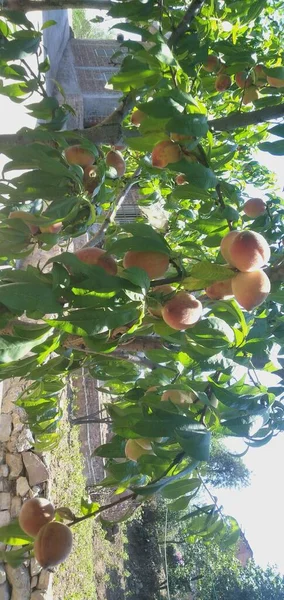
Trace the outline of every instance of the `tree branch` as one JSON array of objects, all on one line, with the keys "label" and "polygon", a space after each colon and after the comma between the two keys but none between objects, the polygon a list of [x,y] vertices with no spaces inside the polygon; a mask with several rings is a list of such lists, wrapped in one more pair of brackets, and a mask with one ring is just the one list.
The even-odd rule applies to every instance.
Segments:
[{"label": "tree branch", "polygon": [[244,128],[251,125],[255,125],[261,123],[265,123],[278,118],[284,117],[284,104],[280,104],[275,106],[269,106],[255,111],[238,113],[230,113],[227,117],[223,117],[218,119],[209,120],[208,124],[211,131],[231,131],[240,128]]},{"label": "tree branch", "polygon": [[67,527],[72,527],[72,526],[81,522],[89,518],[95,517],[102,513],[102,512],[120,504],[129,500],[134,500],[136,496],[135,492],[128,495],[118,499],[114,501],[113,502],[100,507],[98,510],[92,513],[87,514],[81,517],[75,517],[73,521],[67,525],[69,526]]},{"label": "tree branch", "polygon": [[104,220],[99,229],[89,241],[83,246],[84,248],[97,246],[103,239],[106,231],[111,222],[113,222],[118,211],[126,198],[132,187],[138,183],[137,175],[140,173],[141,169],[138,169],[135,173],[133,179],[116,198],[111,208],[107,213]]},{"label": "tree branch", "polygon": [[[134,107],[136,100],[135,92],[131,92],[124,97],[118,107],[107,117],[98,124],[89,128],[80,130],[64,131],[61,133],[71,145],[79,142],[81,138],[87,139],[95,144],[103,144],[114,145],[123,141],[123,131],[121,123],[130,110]],[[5,149],[18,145],[27,145],[38,140],[37,129],[31,130],[27,128],[23,128],[17,134],[6,134],[0,135],[0,151],[5,153]],[[56,142],[51,140],[50,142],[46,142],[48,145],[55,146]],[[135,131],[134,135],[139,135]],[[55,131],[55,139],[57,133]]]},{"label": "tree branch", "polygon": [[169,39],[168,42],[169,47],[172,48],[176,43],[183,35],[187,30],[189,26],[197,15],[198,15],[204,4],[206,0],[193,0],[185,13],[183,18],[175,30],[174,30]]},{"label": "tree branch", "polygon": [[[70,144],[77,143],[80,138],[86,138],[96,144],[107,144],[114,145],[127,140],[123,140],[123,130],[121,124],[122,120],[135,104],[135,99],[127,96],[119,107],[108,117],[99,124],[86,129],[62,132]],[[284,103],[276,106],[268,107],[255,111],[239,113],[232,113],[225,117],[208,121],[209,127],[213,132],[222,131],[232,131],[239,128],[244,128],[251,125],[267,122],[284,117]],[[0,152],[4,152],[6,148],[18,145],[26,145],[37,140],[36,129],[34,135],[32,130],[22,129],[19,133],[13,134],[6,134],[0,135]],[[132,136],[139,136],[138,132],[129,130],[127,135]],[[50,141],[50,145],[55,144]]]},{"label": "tree branch", "polygon": [[39,0],[3,0],[3,8],[6,9],[17,10],[25,12],[47,10],[58,10],[72,8],[76,9],[83,8],[109,10],[114,3],[109,0]]}]

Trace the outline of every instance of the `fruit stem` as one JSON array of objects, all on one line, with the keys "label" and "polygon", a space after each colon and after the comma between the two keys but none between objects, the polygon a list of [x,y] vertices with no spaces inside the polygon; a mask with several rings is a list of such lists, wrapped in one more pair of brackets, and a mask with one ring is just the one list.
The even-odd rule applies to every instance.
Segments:
[{"label": "fruit stem", "polygon": [[137,184],[139,181],[138,177],[140,173],[140,167],[134,174],[133,179],[129,182],[127,184],[122,191],[117,197],[114,202],[112,207],[106,214],[105,218],[101,225],[99,229],[95,234],[83,247],[84,248],[93,247],[98,245],[102,241],[107,230],[110,224],[114,221],[116,214],[133,186]]},{"label": "fruit stem", "polygon": [[[226,205],[224,201],[221,189],[221,185],[219,182],[216,186],[216,191],[218,198],[219,203],[222,208],[225,209],[226,207]],[[230,231],[234,230],[233,229],[232,222],[227,219],[226,218]]]},{"label": "fruit stem", "polygon": [[187,276],[186,274],[182,274],[182,273],[174,276],[162,279],[154,280],[150,282],[150,287],[160,286],[165,284],[176,283],[182,281],[183,278]]}]

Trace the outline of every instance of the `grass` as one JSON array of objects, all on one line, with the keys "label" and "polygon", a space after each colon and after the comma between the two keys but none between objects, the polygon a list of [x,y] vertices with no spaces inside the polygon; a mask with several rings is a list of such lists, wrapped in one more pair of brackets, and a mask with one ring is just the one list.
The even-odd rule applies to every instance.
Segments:
[{"label": "grass", "polygon": [[[61,423],[61,440],[57,448],[53,451],[50,465],[51,475],[51,495],[56,507],[68,507],[77,515],[81,514],[80,508],[81,498],[85,493],[85,478],[83,472],[83,462],[80,448],[78,428],[70,426],[67,416],[67,400],[63,408],[65,416]],[[75,537],[71,555],[57,570],[54,577],[54,600],[97,600],[94,579],[93,532],[95,526],[93,519],[89,519],[71,528]]]}]

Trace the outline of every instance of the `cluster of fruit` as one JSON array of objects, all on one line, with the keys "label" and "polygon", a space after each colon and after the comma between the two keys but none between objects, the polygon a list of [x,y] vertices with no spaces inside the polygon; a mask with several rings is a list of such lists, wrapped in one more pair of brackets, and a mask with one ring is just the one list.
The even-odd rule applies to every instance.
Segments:
[{"label": "cluster of fruit", "polygon": [[215,283],[205,290],[206,294],[212,299],[221,299],[233,295],[240,305],[247,310],[251,310],[262,303],[266,298],[270,291],[270,281],[266,274],[261,268],[270,260],[270,249],[264,237],[261,234],[248,230],[242,232],[234,231],[229,232],[222,240],[220,248],[222,254],[229,266],[236,268],[239,272],[230,279]]},{"label": "cluster of fruit", "polygon": [[[64,156],[68,164],[80,166],[84,170],[83,179],[83,185],[85,190],[88,194],[92,194],[98,187],[100,183],[95,162],[95,158],[92,152],[79,145],[74,145],[66,148],[64,152]],[[63,227],[63,223],[59,222],[46,226],[38,226],[34,224],[33,220],[26,211],[21,210],[13,211],[9,214],[9,219],[21,219],[28,227],[32,235],[35,236],[40,233],[59,234]],[[112,169],[115,177],[122,177],[126,169],[126,164],[121,152],[117,149],[123,146],[117,146],[106,154],[105,158],[106,166]]]},{"label": "cluster of fruit", "polygon": [[[194,153],[187,150],[183,145],[195,139],[190,135],[186,135],[174,133],[171,133],[168,138],[157,143],[152,150],[152,165],[157,168],[164,168],[169,164],[179,162],[182,158],[190,162],[197,162],[198,160]],[[131,123],[138,128],[147,116],[144,112],[139,109],[135,109],[131,116]],[[179,182],[184,184],[185,179]]]},{"label": "cluster of fruit", "polygon": [[[78,145],[74,145],[65,149],[65,160],[71,165],[80,165],[84,171],[83,180],[83,184],[86,191],[91,194],[94,192],[98,185],[99,181],[94,155],[88,150]],[[121,177],[124,175],[126,168],[126,163],[118,147],[115,147],[106,154],[105,159],[106,166],[115,170],[115,177]]]},{"label": "cluster of fruit", "polygon": [[[263,64],[257,64],[249,72],[243,71],[236,73],[235,77],[235,81],[238,87],[244,91],[242,99],[242,103],[246,105],[258,99],[259,96],[258,89],[263,87],[268,83],[270,86],[279,88],[284,86],[284,80],[267,75],[266,75]],[[223,92],[230,88],[232,84],[232,80],[230,75],[226,73],[227,65],[220,60],[217,56],[212,54],[208,56],[207,60],[203,67],[208,73],[216,73],[215,88],[218,92]]]},{"label": "cluster of fruit", "polygon": [[[149,312],[156,316],[162,316],[163,320],[172,328],[178,330],[183,330],[193,325],[200,319],[202,312],[202,305],[200,301],[191,294],[185,291],[180,291],[176,292],[171,286],[165,285],[154,288],[158,295],[158,299],[162,295],[168,296],[167,300],[164,305],[153,309],[149,308]],[[148,251],[138,251],[130,250],[124,255],[123,264],[124,268],[136,267],[144,270],[150,279],[157,279],[163,277],[169,266],[169,256],[160,252]],[[85,248],[76,252],[76,257],[87,264],[97,265],[101,267],[109,274],[114,275],[117,273],[117,265],[115,259],[104,250],[97,248]]]},{"label": "cluster of fruit", "polygon": [[56,513],[55,508],[51,502],[44,498],[33,498],[24,502],[19,515],[19,524],[21,528],[26,534],[35,539],[34,542],[34,555],[41,567],[46,568],[55,567],[67,559],[72,549],[72,544],[73,538],[71,530],[67,525],[55,520]]},{"label": "cluster of fruit", "polygon": [[[260,234],[249,230],[241,231],[231,231],[222,239],[220,250],[229,267],[237,269],[238,273],[223,281],[216,282],[205,289],[207,296],[212,299],[216,300],[234,296],[240,305],[247,310],[251,310],[262,303],[266,298],[270,290],[270,281],[262,268],[270,259],[270,249],[264,237]],[[151,298],[156,297],[153,307],[150,300],[148,309],[150,314],[163,319],[165,323],[175,330],[183,330],[193,326],[200,318],[202,314],[202,304],[195,296],[184,290],[178,291],[168,283],[153,288]],[[164,276],[169,266],[169,256],[160,252],[148,251],[138,251],[130,250],[123,257],[123,268],[137,267],[144,270],[150,279],[157,279]],[[77,251],[76,255],[82,262],[100,266],[108,273],[114,276],[117,272],[117,265],[115,259],[104,250],[97,248],[86,248]]]}]

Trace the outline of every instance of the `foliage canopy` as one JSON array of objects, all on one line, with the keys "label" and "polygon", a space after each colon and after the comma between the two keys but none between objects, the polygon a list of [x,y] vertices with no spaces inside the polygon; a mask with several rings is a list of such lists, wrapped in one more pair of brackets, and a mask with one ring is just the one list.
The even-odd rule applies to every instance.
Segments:
[{"label": "foliage canopy", "polygon": [[[281,369],[280,349],[283,339],[283,202],[274,187],[274,175],[256,160],[257,148],[273,155],[284,155],[283,108],[284,72],[281,36],[283,29],[280,1],[215,2],[194,0],[185,7],[183,1],[131,0],[114,2],[108,14],[123,21],[118,28],[141,37],[139,41],[124,40],[113,58],[120,65],[108,84],[123,94],[121,106],[102,124],[75,133],[63,129],[73,108],[46,94],[43,82],[50,63],[39,58],[36,74],[29,68],[29,55],[38,54],[43,31],[37,31],[23,12],[2,10],[0,24],[1,37],[0,74],[3,80],[0,91],[14,102],[26,101],[35,90],[43,96],[39,102],[27,102],[27,111],[41,122],[34,130],[23,129],[15,135],[0,136],[0,148],[8,159],[0,185],[1,206],[0,245],[0,316],[2,335],[0,343],[0,378],[23,377],[32,381],[17,402],[26,409],[38,450],[50,450],[58,440],[57,426],[61,417],[60,396],[67,376],[82,367],[116,398],[106,407],[114,434],[111,442],[96,449],[96,455],[106,458],[107,475],[100,485],[130,492],[127,499],[143,501],[159,491],[168,501],[170,510],[188,510],[192,538],[217,536],[224,544],[233,544],[239,529],[233,517],[221,517],[215,502],[195,509],[190,504],[203,482],[199,466],[209,459],[211,436],[243,437],[248,448],[264,445],[284,428],[281,387],[261,384],[256,371],[260,365],[267,374]],[[248,313],[233,299],[211,300],[203,291],[214,283],[238,276],[233,264],[229,268],[219,250],[222,239],[232,230],[252,230],[263,235],[271,247],[271,260],[264,268],[271,282],[272,290],[265,302]],[[150,311],[164,300],[155,294],[155,286],[171,283],[175,295],[181,290],[195,294],[202,303],[202,318],[192,328],[173,328]],[[107,273],[101,265],[84,263],[67,248],[70,241],[88,231],[96,222],[100,227],[87,246],[101,245],[118,261],[117,274]],[[143,251],[166,256],[170,266],[162,280],[149,277],[145,268],[123,268],[124,253]],[[65,149],[75,143],[94,156],[95,184],[90,194],[82,166],[66,161]],[[134,185],[142,213],[133,223],[117,224],[114,217],[124,197]],[[267,194],[266,212],[254,219],[243,212],[248,182]],[[125,460],[126,442],[143,438],[150,440],[150,448],[136,460]],[[150,153],[162,142],[175,151],[175,159],[159,169]],[[26,260],[38,248],[46,253],[46,264],[19,269],[17,259]],[[121,145],[126,171],[120,176],[108,158],[115,145]],[[167,391],[185,393],[189,402],[179,403],[161,397]],[[83,518],[100,513],[104,507],[82,503]],[[165,217],[160,226],[152,227],[150,217],[158,211]],[[144,114],[139,128],[133,124],[133,107]],[[211,56],[216,57],[216,69],[205,68]],[[234,77],[241,73],[245,84],[239,88]],[[177,185],[176,175],[183,175],[185,183]],[[253,91],[253,106],[246,94],[247,90]],[[149,220],[144,214],[151,207]]]}]

